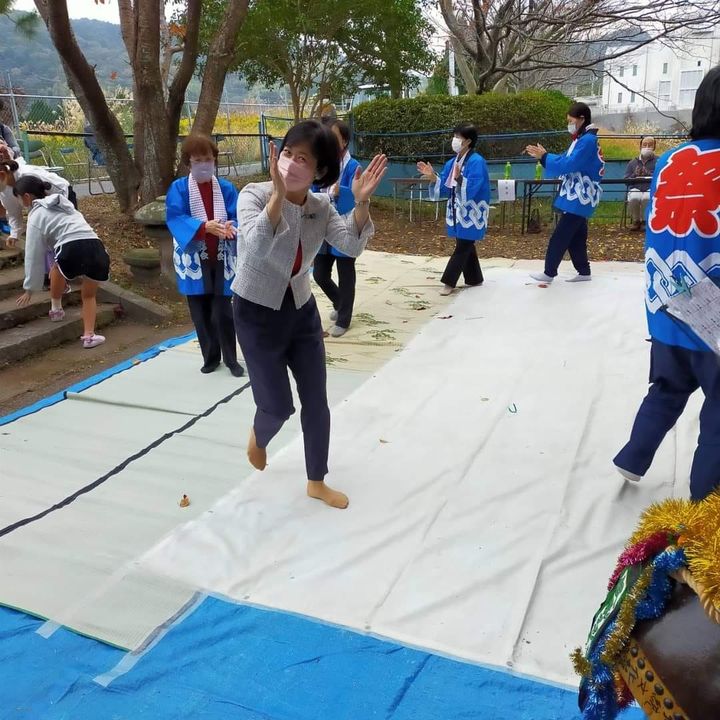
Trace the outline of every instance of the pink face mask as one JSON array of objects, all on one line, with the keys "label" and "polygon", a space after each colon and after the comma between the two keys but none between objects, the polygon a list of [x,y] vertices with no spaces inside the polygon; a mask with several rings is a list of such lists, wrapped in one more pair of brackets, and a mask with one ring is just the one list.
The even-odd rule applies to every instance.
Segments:
[{"label": "pink face mask", "polygon": [[313,173],[311,169],[297,162],[285,154],[281,154],[278,160],[278,168],[286,184],[286,188],[290,191],[297,191],[309,188],[313,180]]}]

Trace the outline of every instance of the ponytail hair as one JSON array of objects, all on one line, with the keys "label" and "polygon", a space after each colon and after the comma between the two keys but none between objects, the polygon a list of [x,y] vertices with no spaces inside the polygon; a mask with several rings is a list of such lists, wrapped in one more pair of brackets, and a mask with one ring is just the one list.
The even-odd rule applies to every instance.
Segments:
[{"label": "ponytail hair", "polygon": [[13,194],[18,197],[28,194],[38,199],[42,199],[46,197],[48,193],[52,188],[51,184],[41,179],[39,176],[30,175],[24,175],[17,180],[13,189]]}]

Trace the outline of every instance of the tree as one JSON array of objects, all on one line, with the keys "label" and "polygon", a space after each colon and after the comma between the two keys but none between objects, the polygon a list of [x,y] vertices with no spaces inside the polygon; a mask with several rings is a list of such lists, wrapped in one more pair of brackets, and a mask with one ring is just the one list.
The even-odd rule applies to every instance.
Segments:
[{"label": "tree", "polygon": [[[185,0],[183,28],[176,28],[174,37],[165,36],[171,47],[161,44],[161,32],[164,25],[165,0],[118,0],[121,30],[132,70],[134,103],[133,155],[129,149],[118,119],[111,111],[94,71],[85,57],[74,36],[68,14],[67,0],[35,0],[35,5],[49,32],[52,41],[61,59],[68,83],[91,124],[107,162],[108,173],[112,179],[122,211],[131,211],[139,201],[146,203],[165,191],[174,178],[178,130],[186,90],[195,71],[198,58],[203,0]],[[210,41],[211,54],[207,60],[194,129],[207,132],[212,129],[222,90],[222,81],[231,62],[235,39],[247,12],[248,0],[229,0],[225,3],[225,21]],[[162,54],[180,57],[175,64],[173,78],[169,79],[171,61],[161,61]]]},{"label": "tree", "polygon": [[[314,113],[323,97],[338,96],[352,91],[360,83],[387,84],[397,97],[412,78],[411,71],[425,69],[433,61],[427,45],[432,28],[422,14],[421,3],[416,0],[367,0],[363,3],[351,0],[258,0],[252,7],[238,39],[233,69],[241,72],[250,84],[261,83],[268,86],[287,85],[290,92],[295,118]],[[207,13],[213,20],[207,29],[210,33],[223,19],[220,0],[206,0]]]},{"label": "tree", "polygon": [[[429,80],[427,88],[425,92],[426,95],[449,95],[449,89],[450,70],[449,53],[449,47],[446,47],[445,51],[441,59],[437,63]],[[466,94],[467,91],[461,77],[456,77],[456,83],[459,94]]]},{"label": "tree", "polygon": [[[712,30],[720,21],[720,3],[714,0],[549,0],[438,0],[438,5],[451,36],[458,67],[469,91],[478,93],[548,83],[550,78],[599,68],[604,62],[622,57],[656,40],[673,43],[689,32]],[[612,36],[612,46],[603,40]]]},{"label": "tree", "polygon": [[35,32],[37,24],[37,15],[33,12],[28,12],[24,11],[16,12],[11,15],[14,9],[14,0],[0,0],[0,15],[6,16],[15,26],[17,31],[29,37]]}]

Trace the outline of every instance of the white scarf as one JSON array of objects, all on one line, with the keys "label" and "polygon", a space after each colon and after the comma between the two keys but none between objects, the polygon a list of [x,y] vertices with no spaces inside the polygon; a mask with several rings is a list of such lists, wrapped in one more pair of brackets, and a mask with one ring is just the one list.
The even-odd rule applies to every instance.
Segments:
[{"label": "white scarf", "polygon": [[445,185],[448,189],[454,189],[457,185],[457,180],[455,177],[455,172],[456,166],[460,165],[461,171],[469,152],[468,150],[461,158],[456,157],[451,170],[450,174],[446,180]]},{"label": "white scarf", "polygon": [[[196,181],[191,174],[188,179],[189,183],[189,193],[190,213],[193,218],[201,220],[204,223],[208,222],[207,213]],[[227,213],[223,195],[217,178],[213,176],[212,179],[213,201],[213,214],[216,221],[223,223],[227,221]],[[219,238],[218,247],[218,261],[224,258],[224,238]],[[200,257],[203,261],[208,259],[207,247],[204,242],[200,252]]]},{"label": "white scarf", "polygon": [[[207,213],[197,183],[191,174],[189,177],[189,191],[190,213],[193,218],[198,219],[204,222],[208,221]],[[213,214],[216,221],[225,223],[227,220],[227,213],[220,185],[216,177],[212,177],[213,201]]]}]

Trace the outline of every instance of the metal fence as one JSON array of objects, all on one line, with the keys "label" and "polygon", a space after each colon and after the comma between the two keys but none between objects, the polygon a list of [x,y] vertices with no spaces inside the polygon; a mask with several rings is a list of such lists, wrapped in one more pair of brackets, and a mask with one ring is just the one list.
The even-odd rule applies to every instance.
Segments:
[{"label": "metal fence", "polygon": [[[25,157],[32,164],[47,166],[62,175],[72,183],[88,183],[92,194],[107,191],[109,180],[102,154],[96,146],[92,134],[78,132],[36,131],[21,131],[19,139]],[[219,176],[239,177],[261,172],[265,137],[257,133],[217,133],[212,136],[219,148],[218,171]],[[133,136],[127,133],[128,148],[133,151]],[[178,160],[181,142],[184,136],[178,138]]]},{"label": "metal fence", "polygon": [[[74,96],[48,96],[19,94],[11,91],[0,93],[0,101],[3,106],[0,112],[0,120],[19,132],[23,130],[67,132],[82,132],[85,122],[84,114],[79,104]],[[282,116],[292,116],[292,107],[286,104],[231,102],[224,100],[220,105],[214,131],[228,133],[253,132],[257,131],[257,123],[262,113],[272,113]],[[126,132],[132,132],[134,105],[132,98],[118,96],[107,98],[107,102]],[[186,130],[194,119],[199,104],[195,101],[186,101],[183,106],[182,118]]]}]

